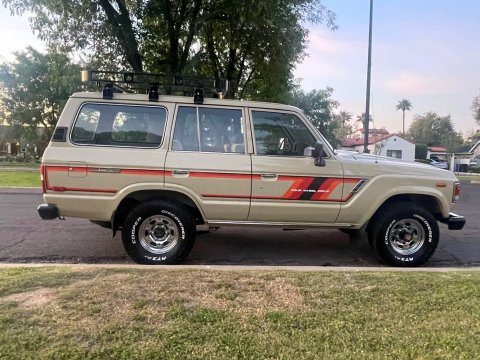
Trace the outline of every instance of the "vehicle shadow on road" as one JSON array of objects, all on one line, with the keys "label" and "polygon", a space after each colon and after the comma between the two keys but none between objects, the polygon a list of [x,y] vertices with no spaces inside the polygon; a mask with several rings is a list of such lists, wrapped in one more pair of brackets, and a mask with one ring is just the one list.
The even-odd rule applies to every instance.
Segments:
[{"label": "vehicle shadow on road", "polygon": [[370,249],[366,241],[360,243],[352,244],[348,235],[336,230],[321,230],[315,229],[287,231],[280,229],[266,229],[222,228],[214,232],[197,236],[196,243],[185,264],[198,265],[237,265],[296,266],[379,266],[378,261]]}]

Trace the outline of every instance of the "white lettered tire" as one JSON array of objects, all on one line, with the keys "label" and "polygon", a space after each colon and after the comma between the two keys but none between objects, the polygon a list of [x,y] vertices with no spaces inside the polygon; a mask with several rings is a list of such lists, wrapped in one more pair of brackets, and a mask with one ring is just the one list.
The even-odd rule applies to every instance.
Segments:
[{"label": "white lettered tire", "polygon": [[135,262],[142,264],[177,264],[184,260],[188,255],[194,243],[196,230],[194,220],[189,211],[184,207],[178,204],[157,200],[153,200],[138,205],[128,214],[124,222],[122,233],[122,239],[126,251]]},{"label": "white lettered tire", "polygon": [[437,222],[430,212],[421,207],[411,203],[403,202],[389,205],[373,218],[369,227],[369,239],[377,256],[391,266],[412,267],[421,265],[428,261],[434,253],[439,241],[439,230]]}]

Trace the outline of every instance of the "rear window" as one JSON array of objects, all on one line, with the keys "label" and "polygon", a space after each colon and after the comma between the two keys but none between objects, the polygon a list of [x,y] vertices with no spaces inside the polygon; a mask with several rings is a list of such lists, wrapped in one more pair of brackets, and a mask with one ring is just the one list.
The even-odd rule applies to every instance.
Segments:
[{"label": "rear window", "polygon": [[159,147],[162,143],[167,114],[165,109],[161,107],[145,106],[130,106],[110,104],[84,104],[77,116],[71,135],[72,143],[81,144],[119,146],[148,147]]}]

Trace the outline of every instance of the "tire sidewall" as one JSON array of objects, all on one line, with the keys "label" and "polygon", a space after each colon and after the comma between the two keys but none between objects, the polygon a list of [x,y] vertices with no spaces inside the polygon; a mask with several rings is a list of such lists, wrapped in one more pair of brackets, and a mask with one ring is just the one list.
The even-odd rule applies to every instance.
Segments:
[{"label": "tire sidewall", "polygon": [[[195,233],[195,227],[187,210],[179,206],[168,203],[161,203],[156,201],[139,205],[128,215],[125,221],[122,237],[125,249],[130,256],[138,263],[147,264],[176,264],[182,261],[188,254],[193,245]],[[166,253],[160,254],[153,253],[144,248],[140,242],[139,237],[139,230],[145,220],[154,215],[160,215],[168,218],[176,225],[178,233],[178,237],[176,245]]]},{"label": "tire sidewall", "polygon": [[[438,224],[430,213],[418,207],[412,207],[410,204],[410,210],[408,206],[397,207],[383,214],[376,232],[374,243],[375,250],[381,259],[393,266],[399,266],[408,267],[421,265],[428,261],[433,254],[438,244],[439,236]],[[425,236],[423,244],[417,251],[412,254],[406,255],[399,254],[391,245],[389,239],[395,223],[405,219],[412,219],[418,222],[423,228]]]}]

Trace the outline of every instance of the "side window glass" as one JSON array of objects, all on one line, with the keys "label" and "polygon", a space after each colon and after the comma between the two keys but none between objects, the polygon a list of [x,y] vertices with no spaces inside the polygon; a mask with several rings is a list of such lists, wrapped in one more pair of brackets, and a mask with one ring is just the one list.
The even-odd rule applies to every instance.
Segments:
[{"label": "side window glass", "polygon": [[72,131],[71,139],[74,143],[81,144],[88,144],[118,146],[151,147],[157,147],[161,144],[163,136],[166,118],[166,109],[158,107],[147,107],[127,106],[103,104],[86,104],[81,109]]},{"label": "side window glass", "polygon": [[85,105],[82,109],[77,118],[72,134],[72,141],[79,143],[93,143],[100,116],[100,111],[93,106]]},{"label": "side window glass", "polygon": [[201,151],[206,152],[245,153],[244,138],[244,131],[242,127],[242,114],[241,110],[229,109],[199,108],[199,122],[201,145]]},{"label": "side window glass", "polygon": [[181,151],[199,151],[198,134],[197,113],[197,109],[194,107],[180,107],[178,111],[177,116],[175,127],[174,135],[173,139],[172,150]]},{"label": "side window glass", "polygon": [[157,109],[139,108],[133,108],[126,111],[120,111],[115,114],[111,132],[111,138],[114,142],[121,143],[132,143],[146,145],[157,146],[161,143],[165,122],[165,118],[159,119],[156,111],[149,111]]},{"label": "side window glass", "polygon": [[245,153],[244,136],[244,131],[242,117],[242,111],[235,109],[180,107],[177,116],[172,146],[172,150],[183,151],[217,152],[226,153]]},{"label": "side window glass", "polygon": [[252,111],[255,137],[256,153],[260,155],[295,156],[304,156],[305,149],[315,145],[316,140],[310,131],[300,118],[292,114],[256,111]]}]

